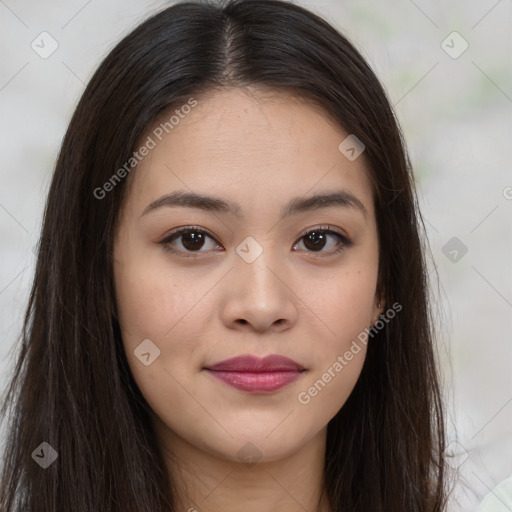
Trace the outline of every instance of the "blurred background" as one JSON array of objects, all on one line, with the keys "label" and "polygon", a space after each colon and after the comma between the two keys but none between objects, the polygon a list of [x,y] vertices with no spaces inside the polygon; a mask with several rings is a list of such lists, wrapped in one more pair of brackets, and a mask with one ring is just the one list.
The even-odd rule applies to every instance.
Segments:
[{"label": "blurred background", "polygon": [[[484,496],[512,474],[512,20],[512,0],[495,0],[436,2],[429,0],[397,0],[391,3],[374,0],[303,0],[295,2],[320,14],[348,36],[366,58],[385,86],[403,129],[416,174],[418,192],[432,254],[430,264],[439,330],[439,346],[448,416],[449,448],[444,455],[456,484],[449,511],[473,511]],[[173,2],[134,0],[75,0],[40,2],[33,0],[0,0],[0,153],[2,160],[0,171],[0,393],[5,391],[12,367],[34,270],[34,247],[38,241],[44,204],[59,146],[78,99],[97,66],[111,48],[141,20]]]}]

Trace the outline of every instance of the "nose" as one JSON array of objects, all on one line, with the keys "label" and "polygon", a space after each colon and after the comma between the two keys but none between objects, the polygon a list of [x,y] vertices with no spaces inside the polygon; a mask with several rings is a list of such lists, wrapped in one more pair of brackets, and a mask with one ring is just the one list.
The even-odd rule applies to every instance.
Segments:
[{"label": "nose", "polygon": [[276,333],[290,328],[297,320],[298,313],[297,306],[298,299],[293,287],[286,279],[286,273],[267,257],[267,250],[263,252],[255,261],[248,263],[238,256],[235,260],[234,267],[227,280],[225,287],[225,298],[222,310],[222,320],[227,327],[233,329],[242,329],[263,332],[270,329]]}]

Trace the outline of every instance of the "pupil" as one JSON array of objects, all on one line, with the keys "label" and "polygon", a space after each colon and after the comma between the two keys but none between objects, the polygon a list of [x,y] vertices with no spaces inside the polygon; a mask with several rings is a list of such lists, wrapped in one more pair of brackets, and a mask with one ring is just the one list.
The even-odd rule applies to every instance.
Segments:
[{"label": "pupil", "polygon": [[[305,243],[306,246],[311,249],[319,249],[323,248],[323,243],[325,243],[325,234],[323,233],[311,232],[310,234],[306,236]],[[311,246],[309,246],[309,242],[312,242]]]},{"label": "pupil", "polygon": [[[191,231],[186,234],[182,235],[183,239],[182,243],[185,248],[189,250],[197,250],[201,248],[204,243],[204,238],[202,233],[195,232]],[[325,243],[325,234],[323,233],[312,232],[305,237],[305,245],[310,249],[317,250],[322,249]]]},{"label": "pupil", "polygon": [[182,242],[183,246],[189,250],[196,250],[201,248],[204,242],[204,238],[202,233],[198,233],[192,231],[187,234],[183,234],[183,240]]}]

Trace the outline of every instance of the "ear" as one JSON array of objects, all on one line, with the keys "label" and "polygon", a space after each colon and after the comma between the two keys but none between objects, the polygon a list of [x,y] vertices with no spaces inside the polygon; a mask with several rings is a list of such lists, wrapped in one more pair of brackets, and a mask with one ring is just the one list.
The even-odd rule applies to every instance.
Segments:
[{"label": "ear", "polygon": [[380,315],[384,312],[386,307],[384,297],[386,295],[382,292],[377,292],[375,296],[372,308],[371,325],[372,327],[378,320]]}]

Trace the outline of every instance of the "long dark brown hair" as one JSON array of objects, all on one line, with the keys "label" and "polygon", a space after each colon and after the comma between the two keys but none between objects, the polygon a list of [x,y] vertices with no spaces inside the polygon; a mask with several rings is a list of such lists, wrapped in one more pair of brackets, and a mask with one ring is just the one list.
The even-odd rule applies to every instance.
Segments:
[{"label": "long dark brown hair", "polygon": [[[24,321],[19,356],[3,403],[2,417],[8,424],[0,487],[1,512],[89,512],[108,511],[167,512],[173,509],[174,489],[152,431],[148,406],[133,380],[124,353],[116,314],[112,254],[114,232],[127,181],[121,179],[102,200],[93,193],[126,163],[158,114],[225,87],[259,86],[303,97],[324,109],[344,130],[362,140],[373,187],[380,248],[379,283],[386,305],[401,303],[403,310],[370,340],[363,371],[347,402],[328,425],[325,476],[325,490],[334,512],[439,512],[445,509],[447,496],[443,458],[445,431],[425,258],[424,226],[419,210],[411,167],[401,132],[385,92],[369,66],[350,42],[327,22],[306,9],[282,0],[238,0],[222,2],[184,2],[166,8],[141,24],[110,52],[87,85],[64,138],[46,203],[34,280]],[[45,441],[59,453],[57,461],[43,470],[31,454]]]}]

